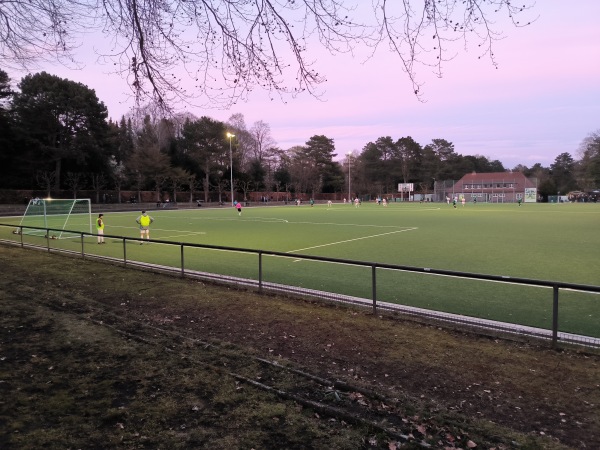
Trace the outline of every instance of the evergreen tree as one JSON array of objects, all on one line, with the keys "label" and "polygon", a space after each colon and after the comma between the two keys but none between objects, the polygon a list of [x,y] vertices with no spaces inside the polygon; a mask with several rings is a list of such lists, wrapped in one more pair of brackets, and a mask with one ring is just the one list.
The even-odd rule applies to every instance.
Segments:
[{"label": "evergreen tree", "polygon": [[46,171],[54,173],[54,189],[61,189],[63,172],[97,172],[98,166],[108,167],[110,159],[107,142],[109,138],[106,107],[97,97],[94,91],[81,84],[42,72],[24,77],[19,85],[21,91],[15,95],[13,106],[18,127],[27,140],[27,144],[23,151],[32,171]]},{"label": "evergreen tree", "polygon": [[210,177],[227,178],[230,169],[231,170],[229,158],[229,144],[226,137],[226,127],[223,122],[217,121],[203,115],[200,119],[193,121],[186,121],[182,130],[182,135],[178,144],[181,150],[185,155],[190,164],[191,168],[190,172],[203,178],[204,201],[210,200],[208,196],[211,183]]},{"label": "evergreen tree", "polygon": [[575,165],[575,161],[569,153],[565,152],[557,156],[554,162],[550,167],[551,173],[551,178],[557,190],[557,193],[566,194],[576,188],[576,184],[574,171]]},{"label": "evergreen tree", "polygon": [[330,182],[335,178],[337,170],[335,169],[336,165],[332,159],[336,156],[335,149],[334,140],[323,135],[314,135],[307,141],[303,152],[303,156],[311,169],[308,179],[309,188],[313,196],[318,192],[325,190],[330,191],[334,189]]},{"label": "evergreen tree", "polygon": [[9,188],[25,187],[20,184],[23,177],[21,173],[25,166],[20,163],[19,156],[20,152],[14,125],[13,118],[10,109],[12,98],[14,94],[11,88],[11,81],[7,73],[0,69],[0,150],[0,187]]}]

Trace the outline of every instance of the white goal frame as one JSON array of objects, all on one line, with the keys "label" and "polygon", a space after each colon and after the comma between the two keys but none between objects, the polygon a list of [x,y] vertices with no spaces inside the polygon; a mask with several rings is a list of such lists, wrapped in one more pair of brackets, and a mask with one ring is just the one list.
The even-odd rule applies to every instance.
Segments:
[{"label": "white goal frame", "polygon": [[[17,232],[27,235],[42,236],[57,239],[71,238],[80,236],[81,232],[92,233],[92,225],[91,202],[89,198],[83,199],[44,199],[36,198],[29,201],[25,212],[22,218]],[[51,229],[50,236],[46,236],[46,229]],[[28,227],[44,228],[43,229],[29,228]]]}]

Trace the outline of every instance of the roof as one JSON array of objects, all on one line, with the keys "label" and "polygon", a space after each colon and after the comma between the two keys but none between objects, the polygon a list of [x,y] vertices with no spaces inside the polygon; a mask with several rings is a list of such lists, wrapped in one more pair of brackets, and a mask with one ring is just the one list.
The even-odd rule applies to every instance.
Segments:
[{"label": "roof", "polygon": [[491,183],[514,183],[521,188],[534,188],[537,186],[521,172],[503,172],[481,173],[472,172],[463,176],[455,185],[455,188],[464,186],[466,184],[471,184],[478,183],[476,184]]}]

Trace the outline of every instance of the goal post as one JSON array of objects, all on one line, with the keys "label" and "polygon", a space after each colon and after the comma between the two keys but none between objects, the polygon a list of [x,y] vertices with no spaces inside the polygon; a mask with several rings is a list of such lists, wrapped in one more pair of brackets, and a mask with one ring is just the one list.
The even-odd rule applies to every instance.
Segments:
[{"label": "goal post", "polygon": [[80,232],[92,233],[92,225],[91,204],[90,199],[39,199],[38,198],[30,200],[22,218],[17,232],[29,235],[46,236],[46,230],[27,228],[28,227],[37,227],[47,229],[55,229],[51,232],[51,237],[57,239],[75,237],[80,236]]}]

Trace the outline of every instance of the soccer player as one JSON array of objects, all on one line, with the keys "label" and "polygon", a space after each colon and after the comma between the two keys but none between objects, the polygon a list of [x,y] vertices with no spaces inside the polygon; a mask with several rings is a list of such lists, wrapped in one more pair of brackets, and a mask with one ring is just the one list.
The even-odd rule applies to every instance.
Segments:
[{"label": "soccer player", "polygon": [[241,216],[242,208],[242,204],[240,202],[236,202],[234,206],[237,208],[238,214],[240,216]]},{"label": "soccer player", "polygon": [[97,219],[96,220],[97,238],[98,244],[105,244],[104,237],[104,230],[105,224],[103,218],[103,214],[99,214]]},{"label": "soccer player", "polygon": [[[143,240],[145,235],[147,240],[149,240],[149,233],[150,229],[149,228],[151,223],[155,220],[145,212],[147,211],[142,211],[142,213],[136,220],[140,227],[141,240],[142,238]],[[140,245],[144,244],[140,241]]]}]

